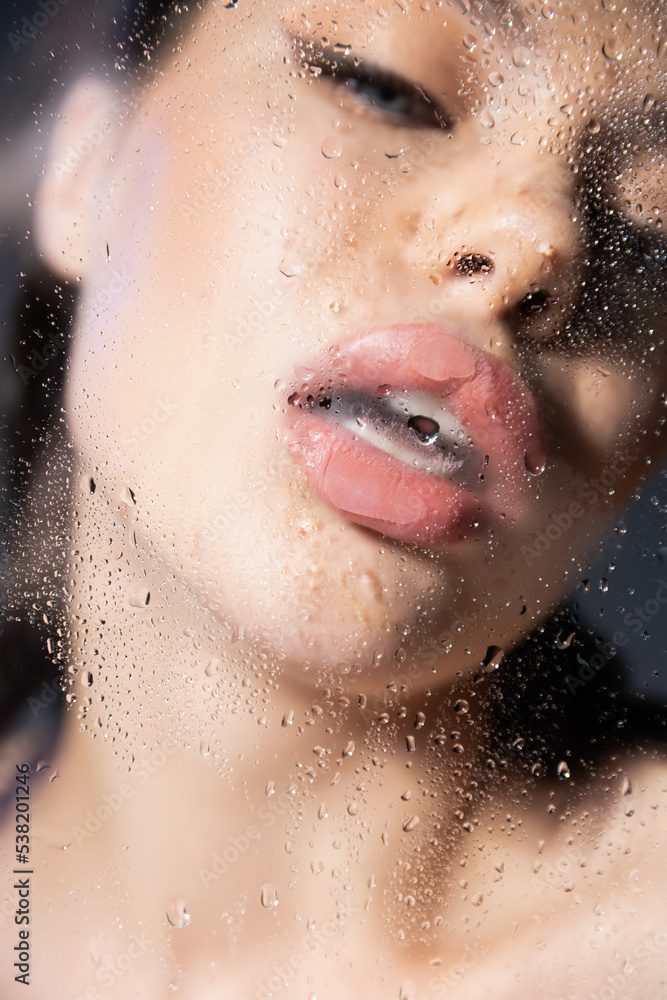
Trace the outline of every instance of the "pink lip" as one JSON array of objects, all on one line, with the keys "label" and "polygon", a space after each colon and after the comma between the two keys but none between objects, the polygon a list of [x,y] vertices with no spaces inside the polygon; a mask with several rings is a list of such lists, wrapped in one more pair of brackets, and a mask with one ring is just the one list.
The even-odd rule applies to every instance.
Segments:
[{"label": "pink lip", "polygon": [[393,391],[424,391],[455,414],[474,443],[475,453],[489,458],[478,470],[483,480],[473,490],[413,466],[380,450],[320,413],[289,406],[286,439],[291,453],[315,493],[332,508],[354,522],[401,541],[427,546],[460,541],[478,529],[479,523],[490,524],[502,516],[515,517],[525,509],[525,489],[530,470],[536,472],[544,468],[545,460],[536,403],[526,384],[510,365],[488,354],[448,328],[428,323],[373,329],[343,342],[310,368],[299,370],[298,392],[303,395],[342,385],[371,394],[388,385]]}]

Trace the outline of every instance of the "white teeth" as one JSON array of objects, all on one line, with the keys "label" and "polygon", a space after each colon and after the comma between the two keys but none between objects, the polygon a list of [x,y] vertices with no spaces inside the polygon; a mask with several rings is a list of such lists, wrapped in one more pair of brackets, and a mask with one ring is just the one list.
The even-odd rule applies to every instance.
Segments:
[{"label": "white teeth", "polygon": [[[385,424],[371,409],[356,415],[345,410],[338,413],[335,419],[357,436],[379,450],[411,466],[433,474],[449,478],[460,470],[469,451],[469,439],[459,420],[441,403],[425,394],[404,392],[394,397],[386,398],[384,402],[389,419]],[[407,420],[418,415],[428,418],[439,425],[438,437],[434,443],[425,443],[408,427]],[[399,421],[403,425],[398,431]]]}]

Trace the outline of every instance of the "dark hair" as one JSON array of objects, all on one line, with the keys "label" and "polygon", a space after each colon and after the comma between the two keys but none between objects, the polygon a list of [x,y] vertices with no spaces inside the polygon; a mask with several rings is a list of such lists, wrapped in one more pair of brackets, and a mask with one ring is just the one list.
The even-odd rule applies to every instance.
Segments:
[{"label": "dark hair", "polygon": [[[67,345],[76,307],[76,286],[62,279],[56,280],[53,274],[32,257],[25,262],[25,276],[20,284],[9,326],[9,336],[13,339],[8,346],[5,361],[11,364],[15,376],[8,386],[7,411],[3,448],[7,463],[3,531],[8,515],[11,520],[25,493],[26,481],[34,464],[34,456],[42,444],[49,419],[60,403],[64,365],[67,354]],[[140,0],[133,4],[123,3],[121,16],[99,26],[97,42],[101,60],[105,51],[119,50],[121,60],[128,70],[143,65],[154,50],[159,39],[172,26],[167,15],[175,4],[162,0]],[[187,14],[187,6],[179,4],[179,10]]]},{"label": "dark hair", "polygon": [[[0,534],[0,569],[3,581],[0,597],[0,644],[3,666],[0,678],[0,738],[17,729],[33,731],[36,758],[42,756],[56,738],[63,693],[57,657],[47,645],[48,636],[42,628],[44,615],[48,617],[51,630],[58,625],[56,609],[45,607],[49,595],[42,591],[36,603],[28,578],[28,539],[22,541],[22,515],[50,438],[62,432],[57,416],[61,407],[64,372],[77,298],[77,285],[54,276],[29,249],[22,249],[20,259],[3,266],[20,276],[6,327],[3,381],[4,416],[0,430],[1,479]],[[123,3],[120,16],[109,6],[109,17],[99,24],[95,41],[100,62],[112,52],[130,72],[144,65],[163,35],[171,29],[170,10],[176,5],[160,0],[141,0],[133,4]],[[188,6],[180,4],[179,11],[187,16]]]}]

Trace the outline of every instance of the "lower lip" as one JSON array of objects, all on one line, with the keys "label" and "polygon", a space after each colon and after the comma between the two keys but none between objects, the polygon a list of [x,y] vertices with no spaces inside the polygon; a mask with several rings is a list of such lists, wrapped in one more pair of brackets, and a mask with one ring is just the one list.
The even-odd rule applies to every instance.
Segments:
[{"label": "lower lip", "polygon": [[326,504],[356,523],[403,542],[431,545],[460,540],[470,532],[482,513],[477,497],[455,485],[412,467],[362,440],[343,427],[315,414],[299,412],[292,422],[289,446],[313,490]]},{"label": "lower lip", "polygon": [[414,325],[373,330],[342,345],[334,362],[327,358],[305,383],[315,395],[321,386],[341,381],[341,372],[347,386],[371,393],[387,383],[396,391],[425,391],[457,413],[481,456],[490,455],[486,486],[474,491],[414,467],[370,445],[349,430],[316,412],[291,407],[288,416],[287,445],[315,494],[330,507],[357,524],[406,543],[431,546],[460,542],[504,513],[515,517],[523,507],[527,464],[537,466],[543,461],[536,409],[526,386],[510,366],[487,354],[448,329],[429,325]]}]

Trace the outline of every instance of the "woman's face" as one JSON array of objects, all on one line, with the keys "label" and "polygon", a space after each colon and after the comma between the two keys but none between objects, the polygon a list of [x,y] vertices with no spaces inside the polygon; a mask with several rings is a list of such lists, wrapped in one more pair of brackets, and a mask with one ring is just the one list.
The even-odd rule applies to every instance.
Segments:
[{"label": "woman's face", "polygon": [[[662,294],[665,253],[660,220],[667,210],[663,58],[658,58],[657,16],[611,1],[511,8],[502,3],[267,3],[243,0],[235,7],[208,5],[177,47],[167,40],[144,96],[60,184],[77,187],[61,223],[60,267],[82,279],[80,312],[69,372],[66,408],[83,473],[90,473],[136,530],[137,545],[215,614],[299,669],[305,664],[351,672],[373,668],[384,683],[405,650],[410,662],[425,663],[424,651],[452,647],[453,666],[513,641],[568,591],[610,511],[629,495],[657,448],[664,333]],[[65,145],[101,123],[96,95],[82,84]]]}]

